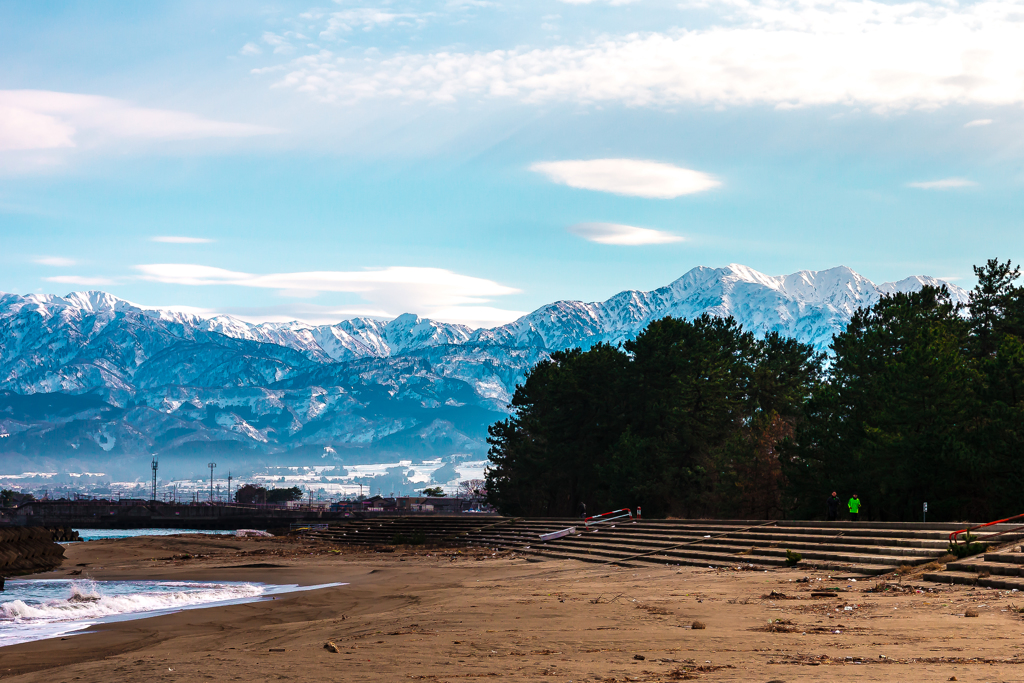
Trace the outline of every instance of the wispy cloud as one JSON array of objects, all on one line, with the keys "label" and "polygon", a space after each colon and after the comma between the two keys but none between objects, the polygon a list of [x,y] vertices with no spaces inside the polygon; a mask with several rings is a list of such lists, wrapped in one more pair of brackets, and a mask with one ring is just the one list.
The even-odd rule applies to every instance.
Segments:
[{"label": "wispy cloud", "polygon": [[375,97],[448,102],[462,98],[514,98],[524,102],[623,103],[633,106],[670,106],[686,102],[717,105],[766,105],[784,107],[827,105],[866,106],[879,110],[959,104],[1015,105],[1024,103],[1024,51],[1020,50],[1019,0],[982,0],[973,3],[921,2],[886,3],[875,0],[801,0],[704,2],[695,0],[691,3],[716,16],[709,28],[633,34],[547,48],[513,46],[488,52],[456,52],[412,53],[405,51],[375,59],[358,60],[324,51],[292,60],[286,77],[274,85],[293,87],[325,100],[346,102]]},{"label": "wispy cloud", "polygon": [[55,276],[43,278],[46,281],[55,283],[76,285],[79,286],[105,286],[117,284],[117,281],[107,278],[69,275],[67,276]]},{"label": "wispy cloud", "polygon": [[262,54],[262,50],[256,43],[250,42],[244,45],[239,51],[239,54],[246,56],[254,56]]},{"label": "wispy cloud", "polygon": [[256,125],[212,120],[187,112],[139,107],[121,100],[100,96],[37,90],[0,90],[0,151],[23,150],[48,150],[81,146],[85,135],[91,144],[101,140],[124,139],[147,140],[186,140],[208,138],[231,138],[257,136],[277,132],[273,129]]},{"label": "wispy cloud", "polygon": [[319,37],[325,40],[332,40],[342,33],[349,33],[357,29],[368,31],[380,26],[386,26],[397,22],[402,23],[421,23],[430,15],[409,13],[399,13],[373,8],[354,8],[327,14],[327,26],[320,32]]},{"label": "wispy cloud", "polygon": [[976,182],[962,178],[948,178],[940,180],[912,182],[907,184],[908,187],[920,189],[937,190],[953,189],[978,186]]},{"label": "wispy cloud", "polygon": [[355,293],[389,315],[411,312],[441,320],[470,323],[509,322],[523,313],[486,306],[491,298],[515,293],[519,290],[486,279],[463,275],[439,268],[393,267],[361,271],[324,271],[268,274],[260,275],[195,264],[147,264],[135,266],[145,280],[167,284],[198,286],[223,285],[273,289],[286,296],[304,296],[321,292],[340,292]]},{"label": "wispy cloud", "polygon": [[530,166],[530,170],[544,174],[554,182],[577,188],[633,196],[667,199],[709,190],[719,186],[720,182],[708,174],[659,162],[631,159],[596,159],[592,160],[574,160],[536,163]]},{"label": "wispy cloud", "polygon": [[605,223],[581,223],[569,227],[567,231],[590,241],[609,245],[632,246],[669,243],[683,241],[683,237],[667,232],[621,224]]},{"label": "wispy cloud", "polygon": [[965,129],[966,128],[982,126],[986,126],[993,123],[993,119],[976,119],[964,124]]},{"label": "wispy cloud", "polygon": [[[600,0],[559,0],[562,2],[573,5],[582,5],[597,4]],[[608,5],[617,6],[631,4],[640,0],[604,0]]]},{"label": "wispy cloud", "polygon": [[63,257],[49,256],[47,257],[41,257],[34,260],[37,264],[55,267],[69,267],[76,264],[75,260]]},{"label": "wispy cloud", "polygon": [[212,242],[215,240],[208,238],[204,238],[184,236],[156,236],[151,238],[151,241],[162,243],[183,244],[203,244]]}]

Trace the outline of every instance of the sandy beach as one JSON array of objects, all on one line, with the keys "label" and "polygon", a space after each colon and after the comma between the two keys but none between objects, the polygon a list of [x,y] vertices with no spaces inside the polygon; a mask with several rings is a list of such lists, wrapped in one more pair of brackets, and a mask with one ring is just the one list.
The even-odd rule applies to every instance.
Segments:
[{"label": "sandy beach", "polygon": [[[786,569],[763,572],[670,567],[621,568],[564,560],[535,562],[516,555],[475,549],[404,547],[382,553],[287,539],[240,539],[201,535],[95,541],[70,545],[62,568],[35,578],[61,578],[249,581],[306,585],[341,582],[347,585],[289,594],[245,604],[208,608],[102,625],[96,632],[0,648],[0,678],[12,681],[210,680],[453,681],[484,679],[508,681],[874,681],[917,680],[1024,681],[1024,624],[1015,609],[1024,606],[1024,595],[989,589],[941,586],[911,579],[879,593],[874,580],[853,582],[827,579],[828,573]],[[825,588],[841,588],[838,597],[814,597]],[[324,648],[328,640],[337,646],[337,653]]]}]

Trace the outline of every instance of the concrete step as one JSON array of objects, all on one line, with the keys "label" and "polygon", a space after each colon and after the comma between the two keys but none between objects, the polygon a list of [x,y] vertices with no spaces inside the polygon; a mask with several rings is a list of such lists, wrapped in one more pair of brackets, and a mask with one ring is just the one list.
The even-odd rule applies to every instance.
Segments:
[{"label": "concrete step", "polygon": [[1015,590],[1024,591],[1024,577],[1004,576],[979,577],[975,572],[948,571],[930,572],[926,573],[922,576],[924,580],[942,584],[955,584],[970,585],[1007,590]]},{"label": "concrete step", "polygon": [[[761,567],[765,568],[786,566],[785,558],[762,556],[738,556],[712,553],[648,555],[643,557],[635,558],[629,555],[611,551],[594,549],[587,552],[568,548],[543,547],[519,550],[552,558],[579,559],[590,562],[613,563],[619,566],[637,566],[641,563],[710,567]],[[854,574],[860,576],[871,576],[891,572],[893,567],[884,565],[832,562],[802,561],[798,567],[809,569],[816,568],[827,570],[840,570],[845,574]],[[620,563],[616,560],[627,560]]]},{"label": "concrete step", "polygon": [[[946,550],[947,544],[946,540],[928,540],[881,537],[858,537],[813,535],[807,534],[792,536],[783,532],[771,533],[735,532],[725,536],[706,538],[705,543],[735,544],[740,541],[758,547],[773,544],[781,546],[787,546],[810,544],[826,544],[832,547],[844,547],[855,546],[864,548],[863,552],[878,552],[868,549],[875,546],[907,548],[908,554],[914,554],[916,550],[933,551],[935,554]],[[689,533],[672,535],[624,526],[613,529],[605,529],[595,533],[604,534],[626,535],[635,543],[648,542],[654,544],[665,543],[672,544],[690,541],[700,541],[710,534]],[[595,532],[583,532],[588,535]]]},{"label": "concrete step", "polygon": [[[781,558],[784,563],[787,549],[799,553],[807,560],[897,566],[904,564],[918,564],[929,561],[942,553],[936,551],[927,552],[918,551],[914,554],[904,554],[908,549],[893,549],[872,547],[869,552],[863,552],[862,548],[810,546],[791,545],[787,547],[755,547],[752,555]],[[593,535],[585,534],[553,540],[544,544],[564,548],[584,548],[614,550],[636,554],[664,549],[664,554],[675,556],[701,556],[709,553],[717,557],[724,555],[735,556],[736,561],[742,561],[743,555],[738,554],[751,548],[746,545],[730,545],[701,542],[669,550],[670,546],[663,544],[636,544],[628,537],[607,538],[597,539]],[[893,554],[882,554],[891,550]]]},{"label": "concrete step", "polygon": [[[718,547],[684,546],[679,548],[664,548],[655,555],[680,560],[692,560],[697,564],[709,562],[720,564],[763,564],[773,566],[786,566],[786,549],[759,549],[749,555],[740,555],[734,551],[744,549],[739,546],[731,549]],[[633,546],[627,543],[599,543],[583,541],[578,536],[553,540],[536,546],[552,551],[580,552],[611,557],[627,557],[638,554],[652,552],[650,548]],[[859,564],[885,568],[886,572],[908,561],[905,557],[828,552],[819,552],[809,549],[801,549],[804,561],[822,564]],[[931,558],[919,558],[923,562]]]},{"label": "concrete step", "polygon": [[[809,543],[827,550],[854,548],[859,552],[895,555],[924,556],[940,556],[946,549],[945,541],[927,541],[885,538],[860,538],[811,536],[791,537],[784,534],[767,534],[761,535],[737,533],[717,538],[704,538],[704,534],[682,534],[676,535],[658,534],[637,530],[630,526],[604,529],[597,532],[582,532],[583,537],[605,539],[613,536],[617,542],[628,542],[633,545],[654,548],[688,542],[699,542],[710,545],[742,545],[744,549],[752,547],[805,547]],[[511,533],[512,529],[496,530],[490,533],[494,535]]]},{"label": "concrete step", "polygon": [[1010,564],[1019,564],[1024,565],[1024,552],[993,552],[984,554],[985,562],[994,562]]},{"label": "concrete step", "polygon": [[973,562],[961,561],[952,562],[946,565],[947,570],[954,571],[997,575],[1006,576],[1020,576],[1024,577],[1024,565],[1012,563],[989,562],[987,559],[984,561]]}]

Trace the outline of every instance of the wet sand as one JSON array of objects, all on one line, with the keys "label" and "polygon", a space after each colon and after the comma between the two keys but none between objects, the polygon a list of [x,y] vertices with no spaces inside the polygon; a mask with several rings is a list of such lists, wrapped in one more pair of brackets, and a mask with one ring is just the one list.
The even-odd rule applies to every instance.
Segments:
[{"label": "wet sand", "polygon": [[[97,541],[69,546],[63,567],[36,578],[223,580],[309,585],[343,581],[349,585],[290,594],[253,603],[195,610],[103,625],[97,632],[0,648],[0,677],[6,681],[265,680],[341,681],[679,681],[1024,681],[1024,622],[1015,609],[1024,606],[1024,594],[979,588],[939,586],[911,579],[895,590],[870,592],[877,582],[828,580],[828,573],[786,569],[763,572],[651,566],[635,569],[562,561],[533,562],[516,555],[479,550],[401,548],[386,554],[291,540],[190,536]],[[839,597],[815,598],[811,592],[840,587]],[[338,653],[323,648],[327,640],[337,644]],[[909,584],[926,592],[904,592]],[[980,616],[964,617],[970,607]],[[707,628],[690,628],[698,620]]]}]

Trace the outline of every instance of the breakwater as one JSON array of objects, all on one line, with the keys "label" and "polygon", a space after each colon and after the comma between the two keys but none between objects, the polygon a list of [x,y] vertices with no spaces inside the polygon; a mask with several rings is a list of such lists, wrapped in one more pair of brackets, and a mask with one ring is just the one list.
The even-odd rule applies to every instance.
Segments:
[{"label": "breakwater", "polygon": [[62,563],[65,549],[56,541],[68,541],[77,540],[77,533],[70,528],[20,527],[6,526],[0,528],[0,591],[3,587],[3,578],[52,570]]},{"label": "breakwater", "polygon": [[6,522],[18,526],[36,526],[56,528],[71,527],[83,529],[135,529],[146,528],[232,530],[240,528],[288,528],[291,524],[337,520],[344,518],[345,514],[321,508],[282,508],[225,504],[177,504],[136,500],[124,501],[82,500],[78,501],[36,501],[24,504],[7,515]]}]

